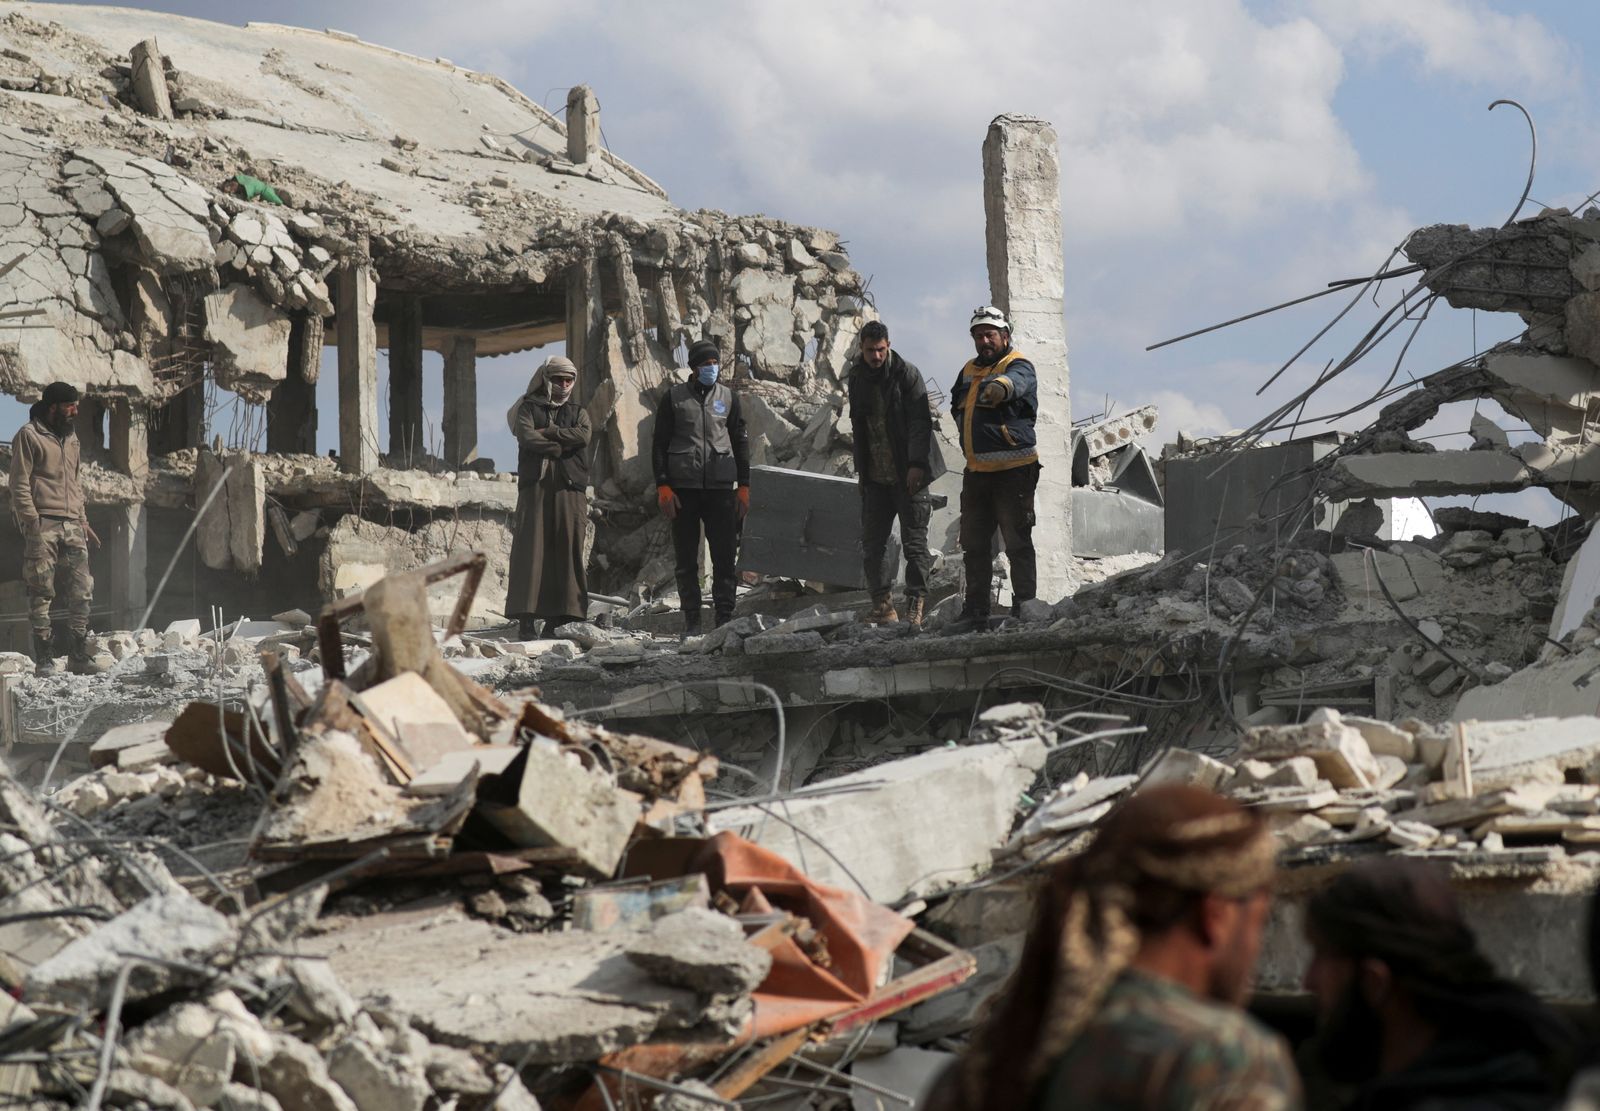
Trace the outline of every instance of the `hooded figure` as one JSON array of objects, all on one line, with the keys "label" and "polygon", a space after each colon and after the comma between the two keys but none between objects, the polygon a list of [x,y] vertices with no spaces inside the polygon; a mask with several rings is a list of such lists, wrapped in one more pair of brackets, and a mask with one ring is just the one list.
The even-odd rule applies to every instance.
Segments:
[{"label": "hooded figure", "polygon": [[522,639],[534,639],[537,619],[544,618],[547,633],[564,623],[583,619],[587,613],[587,587],[583,553],[587,524],[588,446],[591,436],[590,420],[576,399],[576,366],[559,355],[546,360],[534,374],[524,395],[508,414],[508,422],[519,443],[518,474],[519,496],[509,568],[506,616],[518,619]]}]

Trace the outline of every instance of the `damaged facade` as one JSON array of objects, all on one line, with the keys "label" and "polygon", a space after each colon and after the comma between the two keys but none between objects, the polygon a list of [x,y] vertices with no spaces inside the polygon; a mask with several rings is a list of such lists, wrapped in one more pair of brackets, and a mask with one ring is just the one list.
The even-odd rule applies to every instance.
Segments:
[{"label": "damaged facade", "polygon": [[[91,522],[109,543],[94,567],[102,627],[125,627],[143,612],[185,527],[223,472],[230,476],[205,524],[191,588],[162,594],[156,612],[165,618],[202,616],[210,604],[257,614],[317,605],[374,580],[374,566],[413,567],[458,549],[507,550],[515,462],[479,458],[478,376],[491,358],[559,342],[576,363],[594,428],[597,589],[646,597],[670,577],[665,527],[647,512],[647,412],[685,339],[714,338],[739,377],[761,380],[767,452],[773,460],[827,470],[838,462],[812,423],[851,357],[856,329],[873,312],[837,234],[773,220],[677,210],[653,181],[599,145],[598,99],[587,87],[572,90],[565,124],[500,79],[326,33],[256,23],[240,29],[148,13],[9,3],[0,24],[0,86],[6,99],[0,229],[0,390],[29,402],[54,378],[79,386]],[[423,412],[424,351],[443,357],[443,410]],[[318,407],[316,386],[327,348],[337,351],[337,408]],[[269,186],[281,205],[232,187],[238,175]],[[317,456],[319,426],[336,446],[334,461]],[[380,398],[377,349],[387,349],[387,392]],[[485,591],[484,615],[501,600]]]}]

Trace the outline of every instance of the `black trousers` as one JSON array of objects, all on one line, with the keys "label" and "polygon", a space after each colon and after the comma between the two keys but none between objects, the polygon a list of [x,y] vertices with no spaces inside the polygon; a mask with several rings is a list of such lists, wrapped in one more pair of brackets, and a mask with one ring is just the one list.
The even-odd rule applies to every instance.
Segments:
[{"label": "black trousers", "polygon": [[932,563],[927,537],[932,508],[931,497],[925,487],[915,495],[908,493],[903,483],[891,485],[863,480],[859,483],[861,498],[862,543],[865,578],[874,601],[880,601],[889,595],[895,576],[895,567],[885,568],[885,556],[889,534],[895,521],[899,520],[901,541],[906,563],[906,591],[908,598],[925,596]]},{"label": "black trousers", "polygon": [[987,615],[991,609],[990,586],[993,568],[993,538],[998,529],[1009,561],[1014,605],[1037,595],[1037,565],[1031,534],[1035,523],[1034,498],[1041,467],[1036,463],[998,472],[966,472],[963,479],[959,533],[966,576],[965,613]]},{"label": "black trousers", "polygon": [[719,623],[731,617],[735,600],[738,527],[735,490],[729,489],[702,489],[674,488],[681,505],[671,525],[676,564],[676,578],[682,609],[691,625],[699,625],[702,598],[697,567],[702,528],[710,552],[712,564],[712,595],[716,619]]}]

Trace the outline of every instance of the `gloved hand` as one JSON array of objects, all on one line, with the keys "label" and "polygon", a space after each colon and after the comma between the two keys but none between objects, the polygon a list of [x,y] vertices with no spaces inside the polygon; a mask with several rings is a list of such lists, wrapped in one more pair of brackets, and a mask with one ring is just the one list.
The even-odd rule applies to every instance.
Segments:
[{"label": "gloved hand", "polygon": [[910,466],[907,470],[906,485],[908,493],[914,495],[920,491],[926,483],[926,473],[922,467]]},{"label": "gloved hand", "polygon": [[681,505],[680,501],[671,487],[667,485],[658,485],[657,490],[658,506],[663,516],[669,520],[674,520]]},{"label": "gloved hand", "polygon": [[980,392],[980,403],[991,406],[1000,405],[1006,398],[1007,394],[1006,387],[998,382],[991,382],[983,386]]},{"label": "gloved hand", "polygon": [[739,485],[736,491],[736,515],[738,520],[743,521],[748,514],[750,507],[750,489],[748,485]]}]

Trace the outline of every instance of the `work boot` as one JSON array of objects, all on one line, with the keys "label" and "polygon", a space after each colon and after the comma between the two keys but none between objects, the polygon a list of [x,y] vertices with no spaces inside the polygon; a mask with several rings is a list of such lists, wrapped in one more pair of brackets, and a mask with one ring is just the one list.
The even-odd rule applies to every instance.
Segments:
[{"label": "work boot", "polygon": [[529,615],[523,615],[518,618],[518,640],[523,641],[528,641],[539,639],[539,618]]},{"label": "work boot", "polygon": [[733,616],[732,611],[719,611],[715,614],[714,623],[714,628],[719,628],[727,624],[732,620]]},{"label": "work boot", "polygon": [[53,652],[52,638],[48,633],[44,634],[34,631],[32,637],[33,657],[36,665],[35,674],[40,675],[49,675],[56,673],[56,667]]},{"label": "work boot", "polygon": [[912,633],[918,633],[922,631],[925,609],[925,596],[917,595],[907,597],[907,613],[906,618]]},{"label": "work boot", "polygon": [[945,625],[942,631],[944,635],[961,635],[974,632],[987,631],[989,622],[989,613],[964,608],[958,617]]},{"label": "work boot", "polygon": [[702,636],[702,619],[700,610],[697,606],[696,610],[684,610],[684,630],[683,634],[685,638]]},{"label": "work boot", "polygon": [[864,619],[866,623],[874,625],[897,623],[899,619],[898,613],[895,609],[889,596],[886,595],[880,599],[875,601],[873,608]]},{"label": "work boot", "polygon": [[80,675],[94,674],[95,669],[87,645],[87,632],[69,632],[68,643],[68,664],[70,672]]}]

